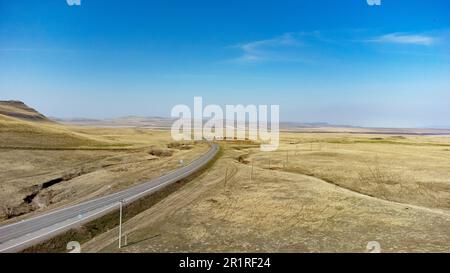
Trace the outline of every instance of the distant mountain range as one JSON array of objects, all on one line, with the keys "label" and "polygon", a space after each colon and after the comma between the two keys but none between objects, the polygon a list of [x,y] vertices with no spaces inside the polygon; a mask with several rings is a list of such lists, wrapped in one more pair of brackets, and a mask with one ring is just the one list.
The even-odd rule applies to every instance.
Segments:
[{"label": "distant mountain range", "polygon": [[[354,133],[377,134],[393,134],[416,135],[450,135],[450,130],[446,129],[422,128],[370,128],[345,125],[334,125],[323,122],[308,123],[290,122],[280,122],[280,130],[289,132],[318,133]],[[166,130],[170,129],[175,119],[162,117],[149,117],[127,116],[113,119],[86,119],[82,118],[70,119],[52,119],[58,122],[67,124],[87,126],[108,127],[134,127],[143,128],[162,129]]]},{"label": "distant mountain range", "polygon": [[[106,126],[125,126],[152,127],[171,127],[172,123],[177,119],[172,118],[162,117],[153,117],[131,116],[122,117],[110,119],[99,119],[77,118],[64,119],[58,118],[50,118],[53,120],[62,123],[81,125]],[[309,123],[281,122],[279,127],[286,129],[291,128],[307,128],[330,127],[352,127],[350,126],[337,126],[326,123],[325,122]]]},{"label": "distant mountain range", "polygon": [[[28,121],[50,122],[54,122],[72,125],[102,127],[134,127],[160,129],[170,129],[175,119],[164,117],[151,117],[129,116],[107,119],[73,118],[69,119],[55,118],[48,118],[34,109],[28,106],[24,103],[20,101],[0,101],[0,115],[3,115]],[[436,128],[371,128],[343,125],[334,125],[324,122],[305,123],[295,122],[280,122],[280,130],[296,132],[327,133],[337,132],[342,133],[356,133],[379,134],[401,134],[450,135],[450,128],[434,129]]]},{"label": "distant mountain range", "polygon": [[55,118],[50,118],[53,120],[60,123],[79,125],[99,126],[102,127],[106,126],[109,127],[138,127],[161,128],[170,128],[172,124],[175,119],[170,118],[158,117],[149,117],[129,116],[125,116],[127,117],[122,117],[110,119],[98,119],[76,118],[67,119]]}]

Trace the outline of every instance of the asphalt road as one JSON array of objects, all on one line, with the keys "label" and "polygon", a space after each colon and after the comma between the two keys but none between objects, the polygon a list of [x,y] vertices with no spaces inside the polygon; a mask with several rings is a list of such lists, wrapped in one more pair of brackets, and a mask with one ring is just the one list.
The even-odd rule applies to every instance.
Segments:
[{"label": "asphalt road", "polygon": [[142,197],[150,194],[166,186],[185,178],[194,173],[203,167],[215,157],[219,150],[218,144],[212,144],[210,150],[199,158],[187,165],[165,175],[144,183],[119,192],[87,201],[76,205],[60,208],[26,220],[0,227],[0,252],[17,252],[62,233],[72,228],[77,227],[84,223],[91,221],[113,211],[118,209],[121,201],[125,204],[132,202]]}]

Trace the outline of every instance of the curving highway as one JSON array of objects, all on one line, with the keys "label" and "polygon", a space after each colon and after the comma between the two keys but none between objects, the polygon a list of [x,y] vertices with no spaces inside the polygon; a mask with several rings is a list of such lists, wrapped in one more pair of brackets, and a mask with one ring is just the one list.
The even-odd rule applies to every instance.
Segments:
[{"label": "curving highway", "polygon": [[17,252],[62,233],[72,228],[80,226],[82,224],[93,220],[118,209],[121,201],[124,204],[132,202],[142,197],[150,194],[162,188],[189,176],[208,164],[217,154],[219,150],[218,144],[212,144],[209,151],[188,165],[173,171],[167,174],[144,183],[113,194],[93,199],[76,205],[60,208],[26,220],[0,227],[0,252]]}]

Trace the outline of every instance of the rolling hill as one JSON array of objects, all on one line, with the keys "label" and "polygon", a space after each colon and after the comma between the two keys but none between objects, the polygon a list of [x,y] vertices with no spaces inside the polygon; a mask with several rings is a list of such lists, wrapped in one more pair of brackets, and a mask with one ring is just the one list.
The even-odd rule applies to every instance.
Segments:
[{"label": "rolling hill", "polygon": [[52,149],[68,149],[95,148],[109,146],[109,142],[98,137],[77,132],[69,126],[65,126],[52,121],[40,113],[19,101],[0,101],[0,148]]},{"label": "rolling hill", "polygon": [[0,114],[6,116],[28,121],[51,122],[48,118],[34,109],[28,106],[24,103],[20,101],[0,101]]}]

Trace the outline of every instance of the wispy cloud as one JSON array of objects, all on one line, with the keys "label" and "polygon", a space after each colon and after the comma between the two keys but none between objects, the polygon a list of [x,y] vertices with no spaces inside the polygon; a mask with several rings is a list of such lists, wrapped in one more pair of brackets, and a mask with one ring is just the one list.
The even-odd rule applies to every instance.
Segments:
[{"label": "wispy cloud", "polygon": [[367,40],[367,42],[387,43],[400,44],[406,44],[417,45],[430,46],[434,44],[436,40],[434,37],[426,35],[418,34],[414,34],[394,33],[390,33],[392,34],[388,34],[380,36]]},{"label": "wispy cloud", "polygon": [[367,33],[366,29],[356,31],[345,31],[329,33],[321,31],[307,32],[292,32],[283,34],[272,38],[244,43],[231,46],[231,48],[239,50],[239,55],[235,58],[227,61],[240,64],[253,64],[269,62],[294,62],[315,64],[337,62],[345,57],[346,52],[351,48],[359,48],[373,50],[373,47],[366,47],[368,43],[403,45],[414,45],[417,47],[411,47],[407,50],[412,50],[410,54],[423,54],[434,55],[437,53],[429,51],[448,43],[448,35],[443,31],[432,31],[425,33],[404,33],[396,32],[384,34],[379,34]]},{"label": "wispy cloud", "polygon": [[280,49],[293,48],[301,45],[300,35],[292,33],[286,33],[282,35],[274,38],[262,40],[254,41],[246,43],[233,46],[233,48],[237,48],[242,51],[242,55],[233,61],[244,63],[250,63],[280,59],[283,57],[279,53]]}]

